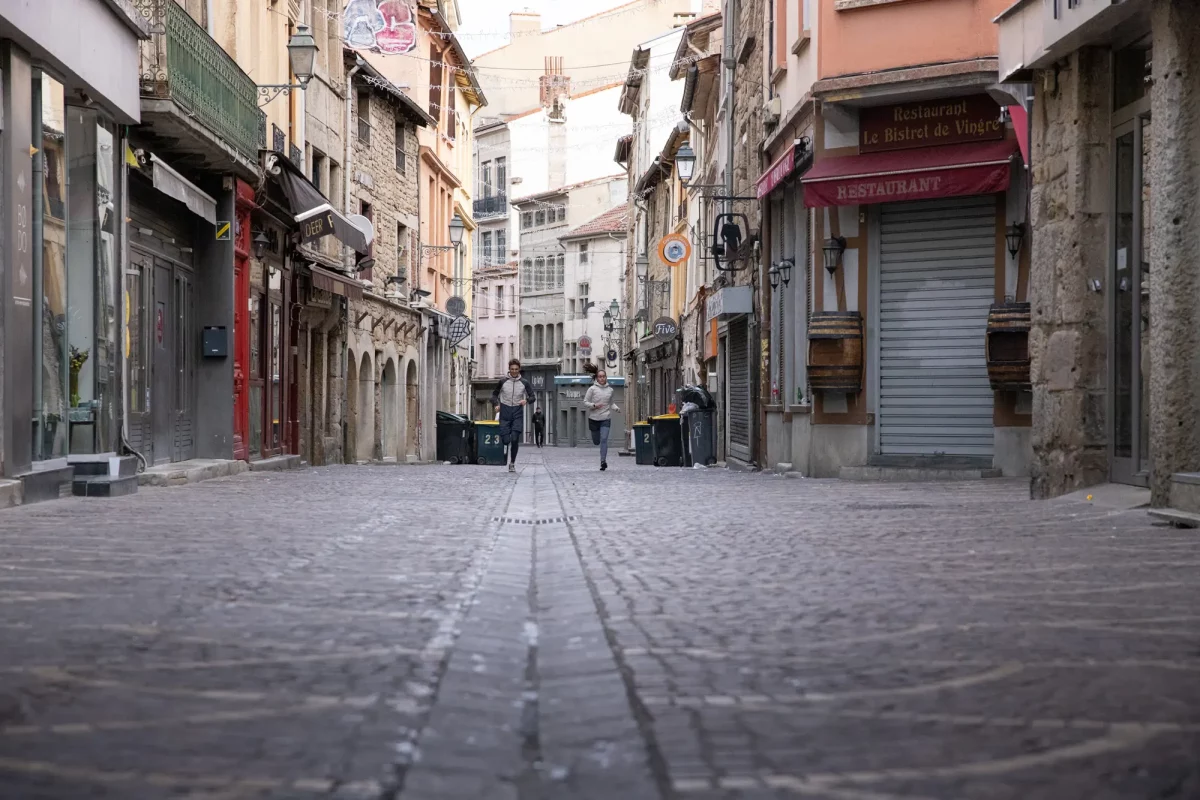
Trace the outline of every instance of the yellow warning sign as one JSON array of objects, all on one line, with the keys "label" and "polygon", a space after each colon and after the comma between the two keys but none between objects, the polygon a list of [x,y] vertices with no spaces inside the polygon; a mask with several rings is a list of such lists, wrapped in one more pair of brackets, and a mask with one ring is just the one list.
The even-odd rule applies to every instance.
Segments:
[{"label": "yellow warning sign", "polygon": [[216,225],[216,240],[221,241],[227,241],[231,239],[231,223],[227,221],[219,221]]}]

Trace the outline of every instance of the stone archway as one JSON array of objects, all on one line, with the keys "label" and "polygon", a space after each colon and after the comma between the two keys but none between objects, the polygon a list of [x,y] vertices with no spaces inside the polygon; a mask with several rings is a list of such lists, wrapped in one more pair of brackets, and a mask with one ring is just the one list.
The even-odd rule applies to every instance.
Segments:
[{"label": "stone archway", "polygon": [[358,399],[358,414],[356,460],[361,461],[371,461],[374,456],[374,402],[375,404],[373,371],[370,354],[364,353],[359,364],[357,389]]},{"label": "stone archway", "polygon": [[407,459],[417,459],[420,453],[418,416],[419,412],[419,387],[417,366],[415,360],[409,360],[407,365],[404,388],[405,425],[404,448],[404,453]]},{"label": "stone archway", "polygon": [[359,407],[358,376],[358,364],[356,355],[351,350],[347,362],[346,387],[346,416],[344,430],[344,462],[352,464],[357,460]]},{"label": "stone archway", "polygon": [[385,460],[399,460],[401,445],[401,406],[402,400],[397,379],[397,370],[395,361],[389,357],[382,373],[380,398],[381,406],[381,439],[382,455]]}]

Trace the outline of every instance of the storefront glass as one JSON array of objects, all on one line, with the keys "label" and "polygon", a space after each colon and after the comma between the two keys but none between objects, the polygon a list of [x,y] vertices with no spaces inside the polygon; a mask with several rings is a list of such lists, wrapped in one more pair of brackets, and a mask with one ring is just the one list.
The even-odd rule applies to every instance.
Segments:
[{"label": "storefront glass", "polygon": [[35,73],[33,88],[33,115],[40,132],[40,146],[34,156],[35,173],[32,222],[34,235],[33,270],[34,297],[40,298],[40,312],[35,312],[32,342],[35,367],[33,378],[34,415],[32,421],[33,459],[42,461],[77,453],[93,453],[101,446],[111,446],[115,423],[114,372],[117,317],[114,275],[118,225],[114,130],[96,110],[67,105],[63,85],[48,73]]},{"label": "storefront glass", "polygon": [[66,107],[62,84],[47,74],[34,77],[34,118],[41,131],[41,152],[35,155],[35,170],[41,174],[34,184],[34,239],[42,244],[33,254],[34,297],[41,299],[40,313],[35,313],[34,352],[34,390],[33,451],[35,460],[44,460],[67,455],[69,434],[68,409],[70,380],[74,373],[68,341],[67,198]]}]

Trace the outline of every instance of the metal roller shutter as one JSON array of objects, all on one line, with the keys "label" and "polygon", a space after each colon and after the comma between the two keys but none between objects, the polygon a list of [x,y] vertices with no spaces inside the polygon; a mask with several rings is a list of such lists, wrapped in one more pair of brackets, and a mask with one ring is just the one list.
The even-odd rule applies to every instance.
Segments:
[{"label": "metal roller shutter", "polygon": [[734,455],[743,459],[750,459],[751,422],[749,341],[748,322],[743,318],[730,322],[728,329],[728,423],[730,445]]},{"label": "metal roller shutter", "polygon": [[985,335],[989,306],[994,300],[996,249],[996,200],[991,196],[887,205],[882,207],[881,230],[880,351],[880,396],[879,400],[880,452],[885,455],[935,455],[989,457],[993,455],[993,399],[986,368]]}]

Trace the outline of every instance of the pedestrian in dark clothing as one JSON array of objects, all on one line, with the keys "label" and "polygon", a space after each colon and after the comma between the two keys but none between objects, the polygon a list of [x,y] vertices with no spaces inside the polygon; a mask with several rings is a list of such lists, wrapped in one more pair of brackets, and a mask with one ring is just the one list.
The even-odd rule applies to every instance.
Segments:
[{"label": "pedestrian in dark clothing", "polygon": [[538,448],[542,448],[544,443],[544,438],[545,416],[539,405],[535,410],[532,419],[535,436],[535,443]]},{"label": "pedestrian in dark clothing", "polygon": [[492,403],[499,408],[499,433],[501,440],[508,447],[508,472],[515,472],[515,461],[519,447],[520,439],[524,431],[524,413],[526,405],[535,401],[535,397],[531,384],[521,376],[521,364],[516,358],[509,361],[509,376],[499,382],[492,396]]}]

